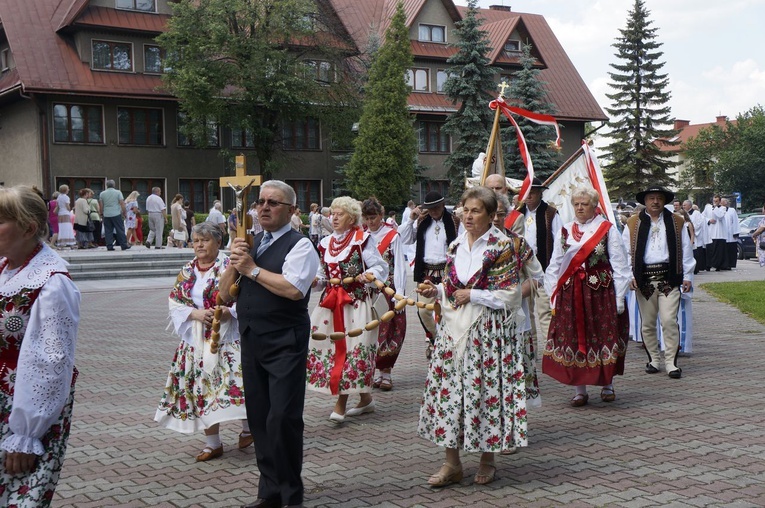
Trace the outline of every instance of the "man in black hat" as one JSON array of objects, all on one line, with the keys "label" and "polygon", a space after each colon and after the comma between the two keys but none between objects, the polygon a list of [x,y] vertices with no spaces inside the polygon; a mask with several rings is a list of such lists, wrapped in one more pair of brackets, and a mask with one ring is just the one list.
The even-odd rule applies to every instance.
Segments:
[{"label": "man in black hat", "polygon": [[682,292],[691,291],[695,264],[688,226],[683,217],[666,209],[664,205],[673,199],[674,193],[660,186],[654,186],[637,194],[637,201],[645,205],[645,209],[628,220],[623,233],[623,239],[633,271],[631,289],[635,290],[635,295],[642,323],[641,332],[648,359],[645,371],[650,374],[659,372],[660,362],[657,323],[657,315],[661,323],[664,342],[664,367],[670,378],[679,379],[682,372],[676,363],[680,340],[677,315]]},{"label": "man in black hat", "polygon": [[[543,189],[547,189],[538,178],[534,178],[529,193],[522,206],[519,210],[524,217],[524,237],[528,245],[532,248],[544,270],[546,270],[552,254],[555,236],[559,235],[562,227],[562,222],[556,208],[542,200]],[[538,317],[540,325],[540,339],[544,341],[547,339],[552,313],[549,296],[542,285],[538,285],[534,290],[534,297],[531,301],[532,307],[531,311]],[[532,336],[537,336],[535,319],[531,318]]]},{"label": "man in black hat", "polygon": [[[430,191],[426,195],[423,203],[411,211],[410,220],[400,226],[398,232],[404,244],[416,244],[414,263],[414,279],[418,284],[427,280],[437,284],[442,281],[446,260],[446,250],[449,244],[456,238],[457,232],[452,216],[445,208],[445,202],[443,196],[435,191]],[[423,308],[418,308],[418,315],[425,331],[428,342],[428,357],[432,349],[432,345],[436,328],[433,312]],[[428,298],[418,295],[418,299],[426,304],[434,302],[435,298]]]}]

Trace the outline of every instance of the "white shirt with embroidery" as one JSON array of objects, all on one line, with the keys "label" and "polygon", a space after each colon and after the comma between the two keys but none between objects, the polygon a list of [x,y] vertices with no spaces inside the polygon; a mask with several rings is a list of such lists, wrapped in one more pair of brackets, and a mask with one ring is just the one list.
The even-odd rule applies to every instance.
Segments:
[{"label": "white shirt with embroidery", "polygon": [[24,288],[34,289],[42,288],[30,311],[29,319],[19,353],[14,389],[13,403],[9,421],[10,433],[0,444],[4,451],[41,455],[45,452],[41,439],[59,418],[70,394],[79,319],[80,293],[75,284],[66,276],[57,272],[67,272],[67,263],[45,244],[42,249],[21,271],[4,269],[0,276],[0,295],[7,297],[17,294]]}]

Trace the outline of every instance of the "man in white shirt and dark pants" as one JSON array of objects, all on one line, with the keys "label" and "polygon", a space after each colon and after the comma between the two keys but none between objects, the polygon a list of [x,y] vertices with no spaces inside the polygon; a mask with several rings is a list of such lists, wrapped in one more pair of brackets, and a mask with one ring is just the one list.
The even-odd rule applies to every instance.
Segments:
[{"label": "man in white shirt and dark pants", "polygon": [[155,240],[155,249],[164,249],[163,243],[164,227],[167,220],[167,211],[165,203],[161,197],[161,189],[153,186],[151,195],[147,197],[146,203],[146,207],[148,215],[149,231],[145,245],[149,249],[153,240]]},{"label": "man in white shirt and dark pants", "polygon": [[729,200],[726,198],[721,198],[721,204],[728,209],[725,214],[726,230],[726,243],[727,265],[727,269],[736,268],[738,256],[738,240],[740,231],[738,214],[734,206],[729,206]]},{"label": "man in white shirt and dark pants", "polygon": [[680,340],[677,316],[682,292],[691,292],[695,263],[688,225],[682,216],[665,209],[664,205],[674,199],[674,193],[659,186],[654,186],[636,195],[637,202],[645,205],[646,209],[628,219],[623,232],[623,239],[633,273],[630,287],[634,290],[642,323],[641,332],[648,359],[645,370],[649,374],[659,373],[660,367],[657,315],[660,320],[664,343],[664,368],[671,379],[681,379],[682,371],[676,363]]},{"label": "man in white shirt and dark pants", "polygon": [[708,246],[707,251],[707,262],[709,268],[714,268],[718,271],[730,268],[727,262],[727,223],[725,219],[727,207],[721,205],[721,199],[719,195],[714,195],[712,206],[705,208],[704,214],[707,220],[708,229],[711,242]]}]

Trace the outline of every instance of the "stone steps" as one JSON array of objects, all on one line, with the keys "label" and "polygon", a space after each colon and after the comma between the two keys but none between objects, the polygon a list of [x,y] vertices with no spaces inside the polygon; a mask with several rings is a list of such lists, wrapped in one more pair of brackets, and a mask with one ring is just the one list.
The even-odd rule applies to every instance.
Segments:
[{"label": "stone steps", "polygon": [[148,249],[137,245],[126,251],[117,250],[110,252],[102,248],[96,250],[80,251],[62,251],[58,253],[69,263],[69,272],[74,281],[168,277],[176,277],[182,266],[194,257],[193,249],[183,249],[167,248],[162,250]]}]

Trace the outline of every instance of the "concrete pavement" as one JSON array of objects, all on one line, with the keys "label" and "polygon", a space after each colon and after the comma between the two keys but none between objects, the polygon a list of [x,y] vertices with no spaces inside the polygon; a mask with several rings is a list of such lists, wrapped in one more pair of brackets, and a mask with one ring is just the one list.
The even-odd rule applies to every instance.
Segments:
[{"label": "concrete pavement", "polygon": [[[514,455],[497,457],[497,481],[481,488],[472,482],[478,463],[478,454],[463,455],[465,478],[459,485],[431,491],[425,480],[443,462],[443,450],[416,436],[418,409],[426,370],[423,335],[413,310],[409,309],[409,334],[393,376],[393,392],[375,392],[377,411],[335,426],[327,420],[334,402],[331,397],[307,393],[304,471],[306,506],[356,507],[561,506],[676,507],[765,506],[765,403],[762,396],[765,373],[765,332],[760,324],[698,289],[694,297],[694,353],[679,360],[684,373],[681,381],[644,373],[645,355],[639,344],[629,344],[625,376],[616,379],[617,401],[604,404],[593,387],[589,406],[573,409],[567,404],[572,391],[540,373],[543,406],[529,413],[529,447]],[[172,507],[236,507],[256,497],[257,473],[253,448],[241,452],[235,447],[240,426],[236,421],[221,425],[225,456],[203,464],[193,460],[203,446],[203,435],[184,435],[160,428],[152,421],[177,341],[167,330],[167,294],[174,279],[79,283],[84,295],[76,362],[80,373],[68,452],[54,502],[57,507],[153,506]],[[764,279],[765,273],[754,261],[740,261],[736,271],[701,274],[695,282]]]}]

